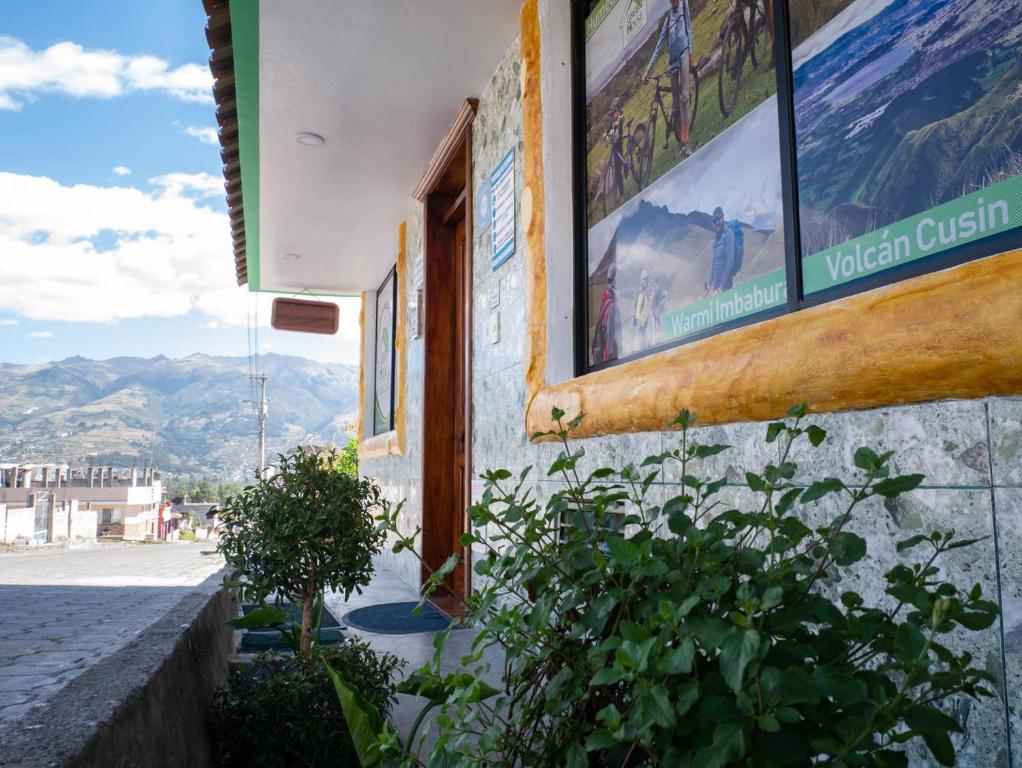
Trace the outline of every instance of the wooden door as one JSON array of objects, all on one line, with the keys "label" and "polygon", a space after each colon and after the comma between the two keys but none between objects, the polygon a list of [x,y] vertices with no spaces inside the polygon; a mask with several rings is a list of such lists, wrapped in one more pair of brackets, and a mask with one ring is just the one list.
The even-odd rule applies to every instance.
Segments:
[{"label": "wooden door", "polygon": [[427,578],[430,570],[436,570],[453,554],[462,554],[462,560],[446,580],[448,591],[435,593],[434,602],[450,613],[458,613],[459,599],[470,590],[468,552],[461,546],[461,538],[466,529],[470,482],[469,417],[470,265],[464,195],[453,200],[447,195],[435,195],[426,202],[426,249],[424,261],[424,340],[425,364],[423,418],[423,516],[422,551],[424,561],[423,580]]}]

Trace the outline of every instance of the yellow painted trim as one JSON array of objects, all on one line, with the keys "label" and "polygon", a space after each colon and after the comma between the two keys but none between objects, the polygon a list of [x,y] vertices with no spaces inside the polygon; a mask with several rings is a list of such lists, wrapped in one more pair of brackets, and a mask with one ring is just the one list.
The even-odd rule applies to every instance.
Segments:
[{"label": "yellow painted trim", "polygon": [[360,414],[358,438],[360,460],[404,455],[406,428],[407,313],[407,294],[409,282],[407,272],[407,222],[399,224],[399,240],[396,271],[397,275],[397,320],[395,332],[395,357],[397,366],[395,388],[397,399],[395,406],[395,430],[371,437],[365,437],[365,427],[363,423],[365,412],[365,368],[368,358],[368,352],[365,348],[365,311],[366,293],[362,293],[362,310],[360,316],[360,325],[362,337],[362,363],[360,367]]},{"label": "yellow painted trim", "polygon": [[523,119],[523,164],[524,186],[521,205],[526,244],[525,265],[525,282],[527,314],[527,327],[525,359],[526,412],[530,411],[533,400],[545,384],[547,352],[547,287],[545,241],[545,201],[543,155],[543,128],[541,86],[541,35],[538,0],[526,0],[520,13],[521,35],[521,84]]},{"label": "yellow painted trim", "polygon": [[543,389],[532,400],[525,417],[529,434],[550,428],[550,409],[556,405],[570,414],[586,413],[579,436],[586,436],[663,429],[683,406],[695,412],[703,425],[779,418],[795,403],[807,402],[815,412],[831,412],[947,399],[1021,394],[1022,386],[1022,251],[1013,251],[905,281],[722,334]]},{"label": "yellow painted trim", "polygon": [[361,299],[359,319],[360,339],[359,393],[359,412],[357,430],[357,442],[360,447],[364,436],[365,399],[365,368],[367,352],[365,342],[366,300],[366,292],[362,291],[360,299]]}]

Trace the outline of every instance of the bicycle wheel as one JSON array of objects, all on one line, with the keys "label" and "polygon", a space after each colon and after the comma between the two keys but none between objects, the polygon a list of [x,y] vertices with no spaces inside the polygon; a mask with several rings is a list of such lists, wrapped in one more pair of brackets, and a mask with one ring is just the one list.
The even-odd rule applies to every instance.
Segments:
[{"label": "bicycle wheel", "polygon": [[650,182],[652,165],[656,144],[656,138],[657,122],[654,118],[647,127],[648,133],[638,161],[642,180],[638,182],[640,190]]},{"label": "bicycle wheel", "polygon": [[750,12],[750,27],[753,31],[752,47],[750,53],[752,63],[755,68],[769,68],[773,58],[773,49],[771,32],[766,14],[761,4],[757,4],[754,10]]},{"label": "bicycle wheel", "polygon": [[720,111],[724,117],[728,117],[734,109],[738,98],[745,53],[743,35],[743,30],[739,27],[740,21],[734,21],[727,26],[722,47],[722,54],[718,84],[718,96]]},{"label": "bicycle wheel", "polygon": [[690,137],[694,129],[698,109],[699,99],[700,81],[697,68],[693,66],[690,71],[690,97],[691,99],[689,113],[689,125]]}]

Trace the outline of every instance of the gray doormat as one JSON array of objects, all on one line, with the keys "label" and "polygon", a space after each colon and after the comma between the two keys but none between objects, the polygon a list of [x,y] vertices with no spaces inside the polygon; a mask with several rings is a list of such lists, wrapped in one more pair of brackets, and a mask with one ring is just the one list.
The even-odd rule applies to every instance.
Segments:
[{"label": "gray doormat", "polygon": [[368,632],[383,634],[409,634],[441,631],[447,629],[453,620],[430,603],[425,603],[415,616],[412,612],[419,603],[412,601],[374,605],[354,610],[343,616],[344,623],[351,627]]}]

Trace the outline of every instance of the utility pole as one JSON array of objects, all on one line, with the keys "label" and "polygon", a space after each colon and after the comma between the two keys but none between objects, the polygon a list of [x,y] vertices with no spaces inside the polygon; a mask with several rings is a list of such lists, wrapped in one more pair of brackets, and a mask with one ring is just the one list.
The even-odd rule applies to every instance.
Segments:
[{"label": "utility pole", "polygon": [[260,383],[260,398],[258,406],[259,451],[259,460],[257,477],[261,480],[264,479],[266,466],[265,461],[265,430],[267,415],[266,385],[267,379],[266,374],[250,377]]}]

